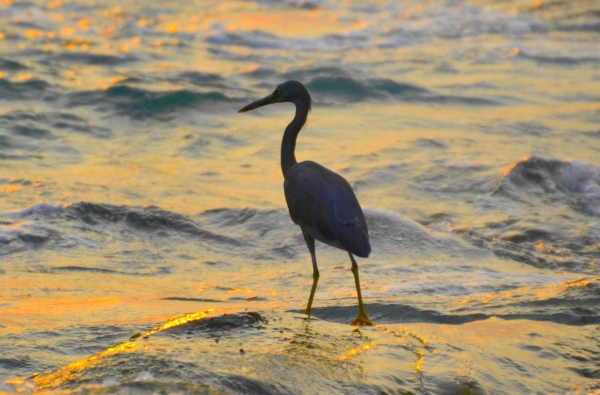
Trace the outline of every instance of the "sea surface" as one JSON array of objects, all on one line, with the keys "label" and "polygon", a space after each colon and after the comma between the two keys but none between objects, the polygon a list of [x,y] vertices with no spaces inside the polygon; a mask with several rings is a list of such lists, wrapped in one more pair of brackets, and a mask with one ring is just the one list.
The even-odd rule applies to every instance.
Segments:
[{"label": "sea surface", "polygon": [[[0,393],[110,394],[600,394],[600,2],[596,0],[492,0],[355,1],[349,0],[48,1],[0,0]],[[293,104],[280,104],[237,115],[241,107],[272,92],[278,84],[293,78],[306,84],[314,106],[297,142],[297,159],[314,160],[346,177],[354,189],[367,217],[372,249],[369,259],[358,259],[366,309],[376,327],[351,327],[357,312],[356,291],[347,253],[316,242],[321,276],[310,320],[303,314],[312,282],[311,259],[299,229],[288,216],[279,161],[281,135],[294,114]]]}]

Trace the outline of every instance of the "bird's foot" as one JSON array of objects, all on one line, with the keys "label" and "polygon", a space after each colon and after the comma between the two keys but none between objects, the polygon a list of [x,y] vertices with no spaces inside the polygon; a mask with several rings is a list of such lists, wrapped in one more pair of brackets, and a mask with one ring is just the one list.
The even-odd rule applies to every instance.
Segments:
[{"label": "bird's foot", "polygon": [[356,319],[352,321],[351,325],[358,326],[374,326],[374,325],[371,320],[370,320],[366,314],[359,314]]},{"label": "bird's foot", "polygon": [[311,309],[307,308],[304,310],[304,314],[308,315],[307,316],[307,318],[310,318],[311,314]]}]

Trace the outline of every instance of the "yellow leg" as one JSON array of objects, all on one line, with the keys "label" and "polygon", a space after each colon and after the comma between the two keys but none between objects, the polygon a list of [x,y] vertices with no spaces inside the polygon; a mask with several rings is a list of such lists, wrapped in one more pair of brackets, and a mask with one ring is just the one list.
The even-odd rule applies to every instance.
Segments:
[{"label": "yellow leg", "polygon": [[305,314],[307,314],[310,318],[311,313],[311,309],[314,297],[314,296],[319,278],[319,273],[314,273],[313,276],[313,283],[310,295],[307,306],[305,310]]},{"label": "yellow leg", "polygon": [[311,256],[313,268],[313,283],[309,299],[307,306],[305,310],[305,314],[306,314],[310,317],[311,313],[311,309],[319,277],[319,273],[317,264],[316,259],[314,238],[303,232],[303,235]]},{"label": "yellow leg", "polygon": [[368,317],[363,303],[360,285],[359,274],[358,266],[351,253],[349,253],[352,263],[352,270],[354,277],[357,291],[358,303],[358,315],[356,319],[352,323],[352,325],[361,326],[367,325],[372,326],[374,325]]}]

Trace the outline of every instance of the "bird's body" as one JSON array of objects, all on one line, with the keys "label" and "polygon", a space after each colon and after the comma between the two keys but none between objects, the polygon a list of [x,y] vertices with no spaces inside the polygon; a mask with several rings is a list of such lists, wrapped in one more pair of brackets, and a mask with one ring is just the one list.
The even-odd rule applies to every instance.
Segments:
[{"label": "bird's body", "polygon": [[352,263],[352,271],[354,275],[359,305],[358,318],[352,322],[356,325],[373,325],[366,313],[362,300],[357,264],[352,254],[366,258],[371,253],[367,225],[362,210],[350,185],[343,177],[312,161],[297,162],[295,156],[295,147],[298,134],[304,125],[311,107],[311,98],[305,87],[298,81],[288,81],[279,85],[271,95],[250,104],[238,112],[245,112],[269,104],[284,102],[290,102],[296,104],[296,112],[294,118],[284,132],[281,149],[281,165],[284,178],[284,191],[290,215],[294,223],[300,226],[311,255],[313,266],[313,285],[305,313],[310,316],[312,304],[319,277],[314,244],[315,239],[334,247],[347,251]]},{"label": "bird's body", "polygon": [[297,164],[290,168],[285,175],[284,190],[289,212],[292,219],[306,233],[315,239],[331,246],[345,250],[359,257],[366,258],[370,254],[371,248],[369,243],[367,226],[363,213],[356,197],[350,185],[343,177],[312,161],[306,161]]}]

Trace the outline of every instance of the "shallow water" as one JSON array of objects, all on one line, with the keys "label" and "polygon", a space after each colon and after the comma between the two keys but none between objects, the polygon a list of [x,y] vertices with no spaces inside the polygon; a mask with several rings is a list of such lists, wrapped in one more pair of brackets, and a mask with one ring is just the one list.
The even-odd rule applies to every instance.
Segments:
[{"label": "shallow water", "polygon": [[[44,391],[55,393],[399,393],[432,394],[600,393],[600,36],[600,6],[597,1],[435,1],[413,2],[294,1],[104,2],[35,2],[0,0],[0,393]],[[348,178],[365,210],[373,252],[359,263],[366,308],[376,327],[356,329],[348,324],[356,315],[356,293],[346,253],[317,243],[321,275],[310,321],[302,314],[312,283],[310,257],[298,228],[290,221],[283,195],[278,151],[282,133],[293,114],[292,104],[271,106],[240,115],[235,113],[244,105],[271,92],[277,84],[290,78],[303,81],[311,93],[314,105],[296,146],[298,160],[312,159]]]}]

